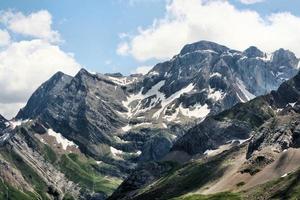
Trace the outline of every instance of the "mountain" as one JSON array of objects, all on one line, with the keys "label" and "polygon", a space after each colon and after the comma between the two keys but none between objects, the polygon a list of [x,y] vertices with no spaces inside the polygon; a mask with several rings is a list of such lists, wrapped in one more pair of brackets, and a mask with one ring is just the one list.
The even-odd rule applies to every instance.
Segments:
[{"label": "mountain", "polygon": [[1,114],[0,117],[0,131],[4,130],[8,125],[8,120],[6,120]]},{"label": "mountain", "polygon": [[[1,130],[0,161],[0,174],[4,177],[0,192],[3,198],[6,198],[5,188],[12,194],[19,195],[21,199],[39,198],[44,199],[73,199],[104,199],[113,193],[121,182],[126,179],[120,188],[126,187],[128,180],[138,180],[137,187],[173,170],[182,167],[173,163],[174,159],[185,163],[195,156],[201,156],[207,150],[216,150],[230,140],[244,140],[250,137],[250,132],[274,116],[274,111],[269,110],[269,105],[281,109],[278,105],[268,104],[271,100],[252,101],[248,104],[240,104],[278,88],[281,83],[297,74],[299,59],[290,51],[281,49],[269,54],[264,53],[255,47],[251,47],[242,52],[208,41],[202,41],[187,45],[179,53],[170,60],[156,65],[145,75],[136,74],[127,76],[117,73],[109,74],[91,73],[82,68],[73,78],[59,71],[36,90],[14,119],[8,122],[4,121],[6,127]],[[249,163],[252,154],[274,139],[265,137],[261,144],[261,138],[257,136],[257,141],[253,140],[253,144],[249,150]],[[136,172],[136,178],[128,177],[132,172]],[[280,98],[288,98],[284,91]],[[235,105],[233,109],[224,111]],[[207,131],[199,133],[199,129]],[[162,162],[169,159],[172,162]],[[245,172],[249,168],[245,165]]]},{"label": "mountain", "polygon": [[[27,104],[17,115],[15,119],[38,119],[41,123],[75,142],[83,152],[97,159],[107,159],[108,154],[112,155],[117,152],[131,158],[140,153],[139,159],[144,161],[160,159],[169,150],[176,138],[181,136],[185,130],[196,122],[203,120],[206,116],[218,113],[233,106],[239,102],[244,102],[275,89],[285,80],[293,76],[297,73],[299,61],[292,52],[281,49],[271,54],[264,53],[255,47],[251,47],[242,52],[236,51],[215,43],[206,41],[202,41],[187,45],[182,49],[180,53],[167,62],[157,64],[149,73],[144,76],[134,75],[126,77],[121,74],[92,74],[83,69],[74,77],[67,76],[59,72],[35,91]],[[125,166],[130,166],[130,163],[117,160]],[[153,153],[159,146],[164,146],[158,151]]]},{"label": "mountain", "polygon": [[[273,91],[266,95],[258,97],[248,102],[238,104],[232,108],[224,111],[219,114],[206,118],[203,122],[190,129],[184,136],[177,140],[169,154],[159,162],[141,165],[132,175],[127,178],[109,199],[187,199],[190,194],[194,199],[209,198],[213,193],[221,199],[229,196],[236,199],[275,199],[285,196],[287,200],[299,197],[299,188],[296,184],[299,180],[300,142],[300,72],[295,77],[281,84],[277,91]],[[234,193],[223,193],[227,191]]]}]

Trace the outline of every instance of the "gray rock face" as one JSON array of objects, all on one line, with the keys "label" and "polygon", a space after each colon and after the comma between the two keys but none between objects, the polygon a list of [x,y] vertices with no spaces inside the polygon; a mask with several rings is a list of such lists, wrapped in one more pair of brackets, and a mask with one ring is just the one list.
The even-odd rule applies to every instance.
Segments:
[{"label": "gray rock face", "polygon": [[251,101],[244,104],[239,104],[230,109],[219,114],[208,118],[201,123],[192,128],[182,137],[176,142],[172,148],[175,152],[177,150],[184,151],[192,155],[205,152],[206,150],[218,148],[221,145],[232,140],[242,140],[250,137],[252,131],[259,127],[261,128],[253,133],[253,137],[249,145],[248,154],[247,154],[249,158],[255,150],[260,150],[268,146],[273,146],[280,151],[290,147],[295,147],[299,145],[298,133],[299,115],[297,114],[300,110],[297,102],[300,97],[300,72],[295,77],[290,80],[283,83],[277,91],[273,91],[267,95],[258,97]]},{"label": "gray rock face", "polygon": [[129,191],[133,191],[140,188],[145,185],[161,176],[165,173],[171,170],[174,166],[173,166],[169,163],[162,163],[148,162],[150,163],[140,165],[131,175],[131,176],[126,179],[119,187],[109,199],[132,199],[133,196],[137,194],[134,193],[130,194],[124,198],[124,194],[125,194]]},{"label": "gray rock face", "polygon": [[[152,115],[153,120],[157,119],[166,123],[170,121],[174,122],[178,121],[182,122],[184,118],[194,118],[202,119],[209,115],[215,114],[231,107],[239,102],[245,102],[257,96],[265,94],[273,90],[277,89],[282,82],[296,75],[298,67],[299,59],[294,54],[289,51],[281,49],[271,54],[264,53],[255,47],[250,47],[243,52],[232,50],[224,46],[214,43],[206,41],[201,41],[196,43],[187,45],[183,48],[179,54],[175,56],[169,61],[157,64],[144,78],[142,83],[138,83],[136,91],[141,90],[144,95],[150,92],[153,96],[146,95],[144,99],[140,101],[133,115],[137,117],[140,113],[139,110],[146,109],[157,112]],[[171,102],[165,99],[172,99],[173,95],[182,91],[185,93]],[[156,88],[153,94],[152,88]]]},{"label": "gray rock face", "polygon": [[255,151],[259,151],[267,147],[271,147],[275,150],[279,152],[291,147],[298,148],[300,145],[299,137],[300,112],[299,100],[300,98],[300,73],[292,79],[288,81],[283,83],[279,88],[277,92],[271,92],[272,99],[272,103],[276,104],[277,108],[276,112],[278,113],[276,117],[273,118],[268,121],[255,132],[253,137],[249,145],[247,156],[250,157]]},{"label": "gray rock face", "polygon": [[93,155],[99,155],[100,148],[92,146],[100,143],[111,144],[111,138],[109,134],[125,124],[126,120],[118,115],[116,111],[122,111],[122,106],[119,101],[119,99],[125,98],[123,89],[107,79],[99,75],[93,75],[82,69],[74,78],[60,73],[55,74],[52,78],[41,86],[33,95],[29,100],[25,108],[18,113],[17,119],[33,119],[38,118],[45,124],[56,131],[62,133],[65,137],[74,141],[86,152]]},{"label": "gray rock face", "polygon": [[252,131],[251,127],[248,123],[241,121],[233,119],[234,120],[228,120],[220,121],[209,117],[197,126],[192,128],[181,138],[174,144],[172,150],[180,151],[184,151],[192,155],[200,153],[204,153],[207,150],[212,150],[216,149],[220,146],[230,141],[237,140],[243,140],[248,139],[251,131]]},{"label": "gray rock face", "polygon": [[[170,60],[156,65],[148,74],[125,76],[119,73],[102,75],[103,74],[92,74],[82,68],[74,78],[59,72],[35,91],[24,108],[17,115],[16,119],[36,119],[46,127],[52,129],[78,145],[81,151],[99,160],[104,160],[123,169],[133,168],[131,164],[140,161],[159,160],[169,151],[172,145],[187,129],[208,116],[216,114],[240,102],[244,102],[277,88],[282,82],[296,74],[299,60],[291,52],[280,49],[269,56],[255,47],[251,47],[243,52],[232,50],[227,47],[209,41],[202,41],[187,45],[179,53]],[[198,143],[190,145],[189,153],[202,152],[207,148],[215,148],[220,144],[230,139],[249,137],[249,124],[233,121],[221,121],[215,124],[209,120],[205,120],[206,125],[212,129],[220,127],[225,128],[216,133],[215,138],[206,137],[214,134],[209,130],[198,137],[206,143],[194,151]],[[227,136],[230,131],[242,132],[233,138]]]},{"label": "gray rock face", "polygon": [[7,121],[1,114],[0,117],[0,132],[1,132],[5,129],[7,128],[8,119]]}]

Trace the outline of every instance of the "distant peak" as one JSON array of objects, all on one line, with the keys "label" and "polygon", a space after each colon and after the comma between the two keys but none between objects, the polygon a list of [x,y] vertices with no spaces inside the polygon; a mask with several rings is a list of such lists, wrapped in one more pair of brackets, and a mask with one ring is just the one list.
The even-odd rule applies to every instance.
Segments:
[{"label": "distant peak", "polygon": [[243,53],[244,55],[250,58],[260,57],[264,57],[265,55],[265,53],[260,50],[256,47],[254,46],[250,46],[250,47],[246,49]]},{"label": "distant peak", "polygon": [[221,53],[230,49],[225,46],[221,45],[214,42],[202,40],[203,41],[201,41],[194,43],[185,45],[181,51],[180,54],[183,55],[187,53],[193,52],[199,50],[210,50],[214,51],[218,53]]},{"label": "distant peak", "polygon": [[75,77],[91,77],[97,74],[92,72],[91,72],[83,68],[81,68],[77,74],[76,73]]},{"label": "distant peak", "polygon": [[116,73],[105,73],[104,75],[112,77],[117,77],[115,78],[123,77],[123,74],[122,74],[118,72]]},{"label": "distant peak", "polygon": [[288,50],[286,50],[282,48],[279,49],[274,52],[274,56],[279,57],[291,57],[296,58],[296,57],[294,53]]},{"label": "distant peak", "polygon": [[55,73],[52,77],[61,77],[67,75],[63,73],[64,72],[59,71]]}]

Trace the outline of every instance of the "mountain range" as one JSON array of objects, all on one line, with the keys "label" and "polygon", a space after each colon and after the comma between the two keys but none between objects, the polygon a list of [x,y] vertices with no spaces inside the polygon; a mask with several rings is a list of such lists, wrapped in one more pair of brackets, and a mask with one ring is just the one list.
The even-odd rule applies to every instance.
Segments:
[{"label": "mountain range", "polygon": [[[58,72],[36,90],[29,99],[25,107],[20,110],[14,119],[10,120],[0,117],[0,161],[0,172],[3,179],[1,188],[17,196],[10,198],[35,199],[105,199],[110,195],[109,199],[169,199],[174,198],[185,199],[189,195],[206,198],[201,195],[227,195],[236,198],[256,198],[257,191],[281,195],[284,191],[289,199],[289,190],[283,190],[292,180],[297,178],[297,166],[299,138],[298,102],[300,91],[299,59],[291,51],[280,49],[272,53],[265,53],[255,47],[250,47],[242,52],[208,41],[200,41],[183,47],[179,54],[170,60],[156,65],[145,75],[135,74],[126,77],[119,73],[109,74],[92,73],[82,68],[74,77]],[[271,185],[268,181],[279,181],[280,183]],[[261,198],[272,198],[261,194]],[[298,187],[294,184],[291,191]],[[8,194],[0,192],[3,197]]]}]

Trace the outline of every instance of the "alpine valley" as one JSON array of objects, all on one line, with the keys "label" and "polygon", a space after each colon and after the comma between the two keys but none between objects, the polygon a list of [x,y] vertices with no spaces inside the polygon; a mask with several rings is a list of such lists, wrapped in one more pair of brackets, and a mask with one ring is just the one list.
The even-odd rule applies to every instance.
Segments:
[{"label": "alpine valley", "polygon": [[170,60],[156,65],[146,75],[136,74],[125,76],[119,73],[109,74],[92,73],[82,68],[74,77],[58,72],[40,86],[32,95],[26,104],[13,119],[8,120],[0,115],[0,199],[4,199],[9,195],[10,199],[103,199],[117,200],[121,199],[162,200],[243,199],[298,199],[300,194],[300,86],[299,59],[289,50],[280,49],[272,53],[266,53],[253,46],[241,52],[209,41],[200,41],[183,47],[181,51]]}]

